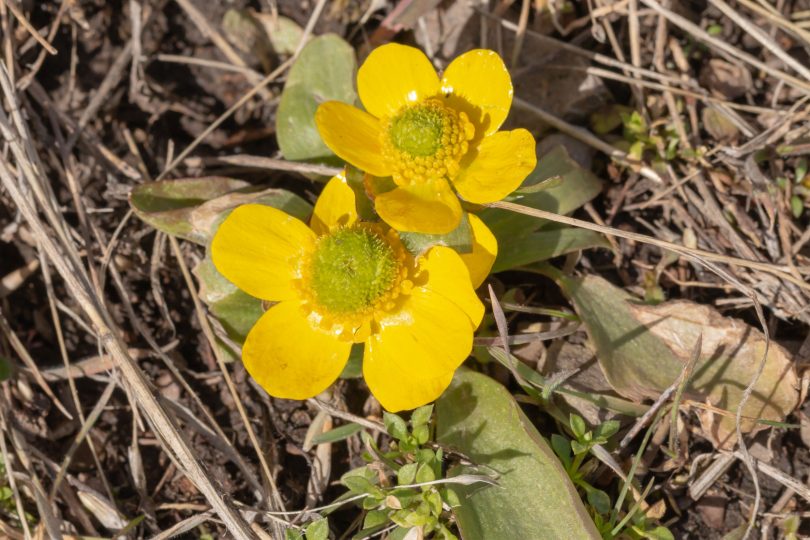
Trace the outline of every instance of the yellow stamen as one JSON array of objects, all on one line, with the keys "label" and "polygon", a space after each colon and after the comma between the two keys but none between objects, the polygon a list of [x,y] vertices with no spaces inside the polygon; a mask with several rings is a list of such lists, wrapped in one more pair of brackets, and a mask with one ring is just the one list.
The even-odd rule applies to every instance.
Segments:
[{"label": "yellow stamen", "polygon": [[402,300],[402,296],[410,293],[412,285],[408,278],[413,271],[414,263],[395,231],[385,229],[380,225],[368,223],[358,223],[349,227],[338,227],[318,239],[313,248],[304,256],[299,264],[299,276],[296,285],[304,301],[303,309],[308,313],[311,321],[320,327],[348,341],[362,342],[374,328],[373,320],[383,313],[395,309]]},{"label": "yellow stamen", "polygon": [[427,182],[441,178],[454,178],[459,171],[459,161],[467,153],[470,141],[474,136],[474,127],[464,112],[460,112],[445,106],[439,99],[430,99],[416,105],[405,108],[395,117],[384,119],[382,134],[383,155],[392,170],[394,182],[400,185]]}]

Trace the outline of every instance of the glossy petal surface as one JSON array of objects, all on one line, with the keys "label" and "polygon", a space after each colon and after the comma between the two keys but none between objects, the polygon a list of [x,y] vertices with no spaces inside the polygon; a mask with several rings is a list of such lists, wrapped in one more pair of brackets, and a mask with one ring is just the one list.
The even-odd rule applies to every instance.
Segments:
[{"label": "glossy petal surface", "polygon": [[356,201],[354,192],[347,183],[345,177],[339,175],[334,177],[327,183],[315,204],[311,221],[311,228],[319,236],[328,233],[331,228],[338,226],[348,226],[353,224],[357,219]]},{"label": "glossy petal surface", "polygon": [[428,251],[423,268],[427,275],[427,283],[415,288],[401,309],[380,321],[381,330],[367,341],[364,360],[364,377],[372,392],[386,409],[393,411],[416,408],[436,399],[448,385],[456,368],[469,356],[472,348],[473,333],[483,315],[483,306],[472,290],[464,264],[452,249],[439,246]]},{"label": "glossy petal surface", "polygon": [[454,185],[459,194],[466,200],[478,204],[482,204],[500,200],[516,189],[534,169],[536,165],[535,141],[531,133],[523,128],[511,131],[501,131],[485,138],[477,148],[471,152],[468,161],[454,180]]},{"label": "glossy petal surface", "polygon": [[257,204],[249,204],[238,207],[223,221],[213,239],[211,247],[212,260],[217,270],[238,287],[249,294],[258,298],[274,301],[286,300],[297,296],[291,282],[295,276],[295,265],[305,249],[312,245],[316,236],[303,222],[276,208]]},{"label": "glossy petal surface", "polygon": [[393,116],[404,106],[415,103],[439,93],[439,79],[430,61],[419,49],[390,42],[373,50],[358,71],[357,83],[359,96],[366,110],[377,118]]},{"label": "glossy petal surface", "polygon": [[[465,53],[454,59],[444,72],[441,85],[443,93],[450,94],[449,103],[466,112],[472,121],[482,130],[484,135],[489,135],[497,131],[506,119],[512,103],[513,89],[509,73],[500,56],[492,50],[475,49]],[[476,113],[474,108],[481,112]]]},{"label": "glossy petal surface", "polygon": [[286,301],[271,307],[259,320],[248,335],[243,347],[242,358],[245,367],[252,377],[272,396],[289,399],[307,399],[323,391],[337,379],[348,360],[351,344],[312,327],[297,301]]},{"label": "glossy petal surface", "polygon": [[460,256],[469,271],[472,286],[476,289],[485,281],[491,270],[498,253],[498,247],[497,240],[493,234],[480,218],[471,213],[467,215],[472,229],[473,240],[471,253],[461,253]]},{"label": "glossy petal surface", "polygon": [[460,203],[448,184],[444,179],[429,183],[400,186],[388,192],[377,195],[375,202],[375,208],[380,217],[389,225],[397,230],[433,234],[445,234],[456,228],[460,222],[462,211]]},{"label": "glossy petal surface", "polygon": [[352,165],[377,176],[389,176],[390,172],[382,159],[382,151],[380,141],[380,124],[378,120],[369,114],[348,104],[336,101],[329,101],[320,105],[316,112],[315,121],[322,139],[327,146],[339,157]]}]

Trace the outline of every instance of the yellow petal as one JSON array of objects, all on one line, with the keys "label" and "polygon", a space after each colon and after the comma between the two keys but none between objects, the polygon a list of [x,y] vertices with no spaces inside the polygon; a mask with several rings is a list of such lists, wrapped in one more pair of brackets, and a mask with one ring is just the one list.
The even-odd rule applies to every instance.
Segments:
[{"label": "yellow petal", "polygon": [[451,106],[456,105],[466,112],[477,128],[483,129],[485,136],[496,132],[504,122],[511,106],[513,91],[510,75],[500,56],[495,51],[477,49],[465,53],[453,60],[444,73],[442,81],[442,92],[451,96],[447,99]]},{"label": "yellow petal", "polygon": [[471,226],[473,239],[471,253],[463,253],[459,254],[462,260],[468,269],[473,288],[477,289],[482,284],[489,274],[491,270],[498,253],[498,246],[496,238],[490,230],[478,216],[472,214],[468,214],[468,218]]},{"label": "yellow petal", "polygon": [[380,141],[380,122],[369,114],[348,104],[336,101],[327,101],[319,106],[316,112],[315,121],[322,140],[334,153],[347,162],[365,171],[378,176],[390,176],[390,172],[383,161]]},{"label": "yellow petal", "polygon": [[348,184],[345,178],[342,174],[332,178],[323,189],[315,205],[311,221],[311,228],[319,236],[328,233],[332,227],[352,225],[357,219],[356,201],[354,192]]},{"label": "yellow petal", "polygon": [[459,194],[466,200],[478,204],[482,204],[500,200],[515,190],[534,169],[536,165],[535,141],[531,133],[523,128],[511,131],[503,131],[484,138],[480,145],[466,157],[460,173],[454,180],[454,185]]},{"label": "yellow petal", "polygon": [[415,232],[430,234],[443,234],[448,233],[457,227],[460,221],[462,212],[460,203],[445,180],[438,180],[430,183],[402,186],[376,196],[375,201],[375,208],[380,217],[390,226],[400,231]]},{"label": "yellow petal", "polygon": [[411,371],[391,370],[387,369],[390,364],[385,355],[394,351],[384,349],[382,353],[378,347],[371,353],[371,347],[367,347],[364,360],[364,377],[373,394],[387,411],[396,412],[407,410],[411,410],[436,400],[449,385],[456,370],[435,377],[423,378]]},{"label": "yellow petal", "polygon": [[351,344],[312,327],[298,301],[287,301],[273,306],[262,316],[247,336],[242,352],[242,358],[245,368],[261,387],[274,397],[289,399],[307,399],[320,393],[336,380],[342,371],[349,357]]},{"label": "yellow petal", "polygon": [[474,290],[470,279],[470,275],[461,257],[453,249],[442,246],[434,246],[425,254],[423,262],[423,269],[427,271],[427,282],[420,287],[442,297],[460,308],[468,316],[473,331],[479,325],[484,313],[484,307]]},{"label": "yellow petal", "polygon": [[390,43],[374,49],[359,69],[357,77],[358,93],[363,105],[368,112],[379,118],[395,115],[404,105],[418,102],[439,92],[439,79],[430,61],[419,49],[394,43]]},{"label": "yellow petal", "polygon": [[[436,399],[450,382],[453,372],[470,354],[472,347],[473,330],[468,316],[454,303],[426,288],[416,288],[408,299],[400,312],[380,321],[381,329],[369,338],[366,344],[363,365],[364,377],[372,393],[388,411],[393,411],[415,408]],[[460,271],[465,272],[462,264]]]},{"label": "yellow petal", "polygon": [[256,204],[238,206],[221,224],[212,241],[211,252],[213,262],[218,271],[239,288],[253,296],[267,300],[278,301],[297,297],[292,283],[295,271],[295,263],[305,249],[312,245],[316,235],[301,221],[273,207]]}]

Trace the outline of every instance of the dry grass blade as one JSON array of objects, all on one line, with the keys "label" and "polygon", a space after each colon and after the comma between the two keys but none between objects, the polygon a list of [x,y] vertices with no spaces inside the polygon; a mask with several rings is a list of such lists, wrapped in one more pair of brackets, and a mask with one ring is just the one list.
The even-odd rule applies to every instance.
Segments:
[{"label": "dry grass blade", "polygon": [[[269,502],[271,509],[285,510],[271,470],[255,432],[231,377],[224,358],[201,302],[196,292],[193,280],[184,259],[176,238],[172,236],[169,239],[172,249],[192,298],[194,302],[195,310],[200,324],[212,350],[232,398],[237,407],[240,416],[244,424],[255,452],[259,460],[266,480],[271,487],[272,496]],[[279,534],[284,532],[279,530]]]},{"label": "dry grass blade", "polygon": [[[63,279],[68,290],[92,324],[100,343],[115,360],[125,382],[129,387],[155,432],[163,441],[165,450],[176,459],[181,469],[199,489],[220,517],[232,535],[239,540],[254,539],[255,535],[239,512],[223,498],[222,489],[217,486],[180,433],[172,420],[158,402],[145,376],[129,355],[107,310],[104,301],[93,288],[83,267],[65,253],[75,253],[75,247],[66,235],[53,235],[44,225],[30,199],[20,189],[4,157],[0,162],[0,178],[7,192],[28,224],[35,239]],[[17,148],[14,154],[29,186],[33,187],[39,207],[54,222],[62,225],[56,227],[57,231],[65,230],[66,226],[61,215],[56,212],[38,187],[41,180],[27,157]],[[0,71],[0,81],[12,110],[17,110],[15,96],[9,92],[10,86],[4,66]],[[21,137],[9,133],[7,123],[4,127],[4,134],[14,149]]]},{"label": "dry grass blade", "polygon": [[72,420],[73,416],[55,395],[40,371],[38,366],[16,334],[11,328],[4,314],[0,310],[0,329],[8,340],[14,350],[29,370],[37,383],[43,391],[54,403],[63,415]]},{"label": "dry grass blade", "polygon": [[[675,396],[673,400],[670,422],[670,430],[669,441],[670,449],[673,455],[678,455],[679,451],[678,445],[679,441],[677,435],[677,425],[679,408],[684,393],[695,366],[701,355],[703,339],[703,335],[700,334],[694,347],[693,355],[685,365],[680,377],[676,382],[677,383]],[[741,437],[740,432],[737,437]]]},{"label": "dry grass blade", "polygon": [[44,38],[39,33],[27,19],[20,9],[13,0],[3,0],[4,3],[18,20],[21,24],[40,45],[51,55],[56,55],[58,51]]},{"label": "dry grass blade", "polygon": [[0,395],[0,402],[2,402],[2,407],[0,407],[0,451],[6,471],[9,485],[12,491],[16,508],[18,519],[22,526],[25,539],[31,540],[31,534],[19,489],[17,485],[13,462],[11,461],[6,442],[6,435],[9,431],[5,416],[10,409],[6,404],[4,399]]},{"label": "dry grass blade", "polygon": [[633,159],[625,152],[600,139],[585,129],[572,125],[565,121],[535,105],[516,97],[512,100],[516,106],[524,109],[539,117],[543,121],[562,132],[583,142],[604,153],[618,162],[637,169],[642,176],[658,183],[663,183],[662,178],[655,170]]},{"label": "dry grass blade", "polygon": [[749,35],[755,39],[786,64],[810,82],[810,69],[788,54],[772,39],[759,27],[743,16],[736,10],[730,6],[723,0],[710,0],[710,3],[731,19]]},{"label": "dry grass blade", "polygon": [[[254,85],[252,89],[245,94],[211,124],[191,143],[176,157],[170,161],[166,167],[156,179],[161,180],[189,155],[194,149],[218,127],[258,93],[263,92],[267,85],[274,81],[290,68],[297,58],[313,29],[326,3],[326,0],[319,0],[301,37],[298,45],[294,54],[266,77]],[[179,0],[186,5],[192,5],[186,0]]]},{"label": "dry grass blade", "polygon": [[96,404],[90,413],[85,419],[70,448],[66,451],[58,472],[51,489],[50,499],[53,500],[67,472],[69,466],[74,454],[86,437],[107,405],[117,384],[116,380],[111,380],[98,400]]},{"label": "dry grass blade", "polygon": [[507,320],[491,284],[488,284],[488,288],[493,315],[495,320],[499,335],[499,344],[504,351],[511,372],[520,385],[525,387],[530,385],[519,372],[514,363],[519,361],[511,354]]},{"label": "dry grass blade", "polygon": [[303,174],[313,174],[331,177],[341,173],[343,169],[326,165],[301,162],[295,162],[262,156],[244,155],[233,155],[231,156],[219,156],[200,158],[190,158],[186,160],[187,164],[192,167],[200,165],[205,166],[215,164],[223,164],[255,169],[295,172]]},{"label": "dry grass blade", "polygon": [[795,284],[806,291],[810,291],[810,284],[784,271],[777,265],[723,255],[695,248],[690,248],[645,235],[626,231],[612,227],[604,226],[573,218],[505,201],[501,201],[486,205],[493,208],[499,208],[563,224],[586,229],[605,234],[652,245],[672,251],[699,263],[704,264],[709,261],[723,263],[763,271]]},{"label": "dry grass blade", "polygon": [[646,5],[669,20],[673,24],[716,49],[745,62],[767,73],[793,87],[805,93],[810,93],[810,83],[801,80],[771,66],[721,40],[710,35],[699,27],[685,18],[662,6],[656,0],[640,0]]},{"label": "dry grass blade", "polygon": [[25,281],[29,277],[39,268],[39,261],[36,259],[32,259],[25,265],[5,275],[0,281],[0,299],[4,298],[19,288]]}]

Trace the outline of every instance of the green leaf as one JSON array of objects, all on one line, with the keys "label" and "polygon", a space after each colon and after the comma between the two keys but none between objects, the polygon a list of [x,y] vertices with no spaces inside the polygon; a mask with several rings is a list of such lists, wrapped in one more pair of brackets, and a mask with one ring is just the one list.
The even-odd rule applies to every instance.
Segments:
[{"label": "green leaf", "polygon": [[[597,351],[597,358],[609,384],[622,396],[638,402],[656,398],[679,378],[685,366],[693,356],[699,336],[702,342],[700,353],[683,394],[683,398],[729,411],[728,416],[707,410],[697,411],[705,435],[721,448],[731,448],[736,440],[735,412],[765,353],[766,339],[759,330],[735,319],[725,317],[711,307],[683,300],[666,302],[653,306],[640,303],[628,294],[600,277],[588,276],[579,279],[560,277],[560,285],[573,302]],[[754,419],[781,421],[799,404],[799,379],[789,353],[777,343],[770,342],[764,369],[743,409],[742,432],[765,428]]]},{"label": "green leaf", "polygon": [[791,210],[793,215],[796,219],[800,218],[803,212],[804,208],[804,204],[803,199],[796,195],[793,195],[790,200]]},{"label": "green leaf", "polygon": [[419,538],[417,537],[408,537],[413,527],[405,527],[399,526],[389,533],[386,540],[405,540],[408,538]]},{"label": "green leaf", "polygon": [[331,443],[345,440],[365,428],[362,425],[354,423],[349,423],[317,435],[312,438],[312,444],[315,445],[326,443]]},{"label": "green leaf", "polygon": [[[654,529],[642,532],[643,537],[649,540],[674,540],[674,536],[671,531],[665,527],[659,526]],[[743,525],[741,529],[745,530],[745,525]]]},{"label": "green leaf", "polygon": [[446,234],[429,234],[409,232],[400,232],[399,237],[407,249],[415,256],[421,255],[433,246],[440,245],[452,248],[459,253],[470,253],[472,250],[472,229],[469,221],[468,214],[464,211],[460,222],[456,229]]},{"label": "green leaf", "polygon": [[428,440],[430,436],[430,431],[428,425],[419,425],[413,428],[412,433],[413,437],[417,444],[424,445]]},{"label": "green leaf", "polygon": [[373,529],[381,526],[388,522],[388,515],[386,511],[378,510],[371,510],[365,516],[363,525],[363,529]]},{"label": "green leaf", "polygon": [[408,485],[413,484],[415,479],[418,466],[418,463],[409,463],[404,465],[397,471],[397,475],[398,485]]},{"label": "green leaf", "polygon": [[499,251],[491,272],[499,272],[534,263],[543,261],[573,252],[596,247],[610,248],[610,245],[602,235],[593,231],[582,229],[564,227],[566,228],[545,229],[511,239],[499,240]]},{"label": "green leaf", "polygon": [[795,171],[795,181],[797,184],[803,181],[808,172],[808,161],[805,157],[801,157],[797,159],[794,171]]},{"label": "green leaf", "polygon": [[419,483],[431,482],[437,479],[432,467],[426,463],[421,463],[417,469],[416,476],[416,482]]},{"label": "green leaf", "polygon": [[595,437],[600,439],[607,440],[617,433],[620,427],[620,422],[613,420],[608,420],[596,427],[594,431]]},{"label": "green leaf", "polygon": [[412,412],[410,420],[411,424],[414,428],[420,426],[426,426],[430,421],[434,408],[433,404],[429,404],[416,409]]},{"label": "green leaf", "polygon": [[442,512],[442,500],[440,494],[435,490],[430,490],[423,495],[425,501],[428,505],[433,516],[440,516]]},{"label": "green leaf", "polygon": [[569,424],[572,431],[577,440],[582,440],[587,430],[587,427],[583,418],[576,414],[571,413],[569,416]]},{"label": "green leaf", "polygon": [[570,443],[572,450],[575,455],[580,455],[586,453],[590,450],[590,446],[577,440],[572,440]]},{"label": "green leaf", "polygon": [[386,430],[390,436],[400,441],[404,440],[408,435],[407,423],[398,415],[384,411],[383,416],[384,423]]},{"label": "green leaf", "polygon": [[327,540],[329,535],[329,529],[328,520],[325,518],[321,518],[308,524],[305,529],[306,535],[306,540]]},{"label": "green leaf", "polygon": [[241,180],[221,177],[202,177],[159,181],[142,184],[134,188],[129,195],[130,206],[138,217],[160,231],[201,244],[207,244],[218,226],[230,210],[240,205],[252,203],[265,204],[282,210],[301,219],[306,219],[311,212],[311,205],[292,192],[280,189],[260,189]]},{"label": "green leaf", "polygon": [[8,379],[12,376],[12,371],[11,364],[8,358],[0,355],[0,382]]},{"label": "green leaf", "polygon": [[383,494],[380,488],[371,483],[367,478],[357,475],[345,475],[341,478],[341,482],[354,494],[367,494],[376,497],[382,497]]},{"label": "green leaf", "polygon": [[[512,202],[533,208],[560,214],[568,214],[590,201],[601,192],[602,182],[589,171],[584,169],[570,157],[563,146],[559,146],[542,157],[534,170],[527,178],[520,189],[505,199]],[[548,222],[532,217],[497,208],[486,208],[478,214],[497,238],[501,249],[516,238],[537,230]],[[559,176],[562,181],[555,181],[549,188],[529,193],[520,193],[521,189],[528,190],[540,183]]]},{"label": "green leaf", "polygon": [[210,254],[207,254],[206,258],[201,260],[193,270],[200,284],[198,295],[203,302],[208,305],[210,312],[215,315],[230,338],[242,344],[250,330],[263,313],[262,301],[245,293],[239,289],[218,272],[210,258]]},{"label": "green leaf", "polygon": [[599,535],[567,474],[549,446],[521,411],[516,401],[502,385],[485,375],[467,370],[458,370],[449,388],[436,403],[437,425],[437,442],[455,448],[470,458],[479,468],[462,465],[451,468],[450,475],[480,472],[480,466],[498,472],[497,486],[463,485],[448,486],[448,490],[454,490],[461,505],[453,510],[464,540],[486,540],[498,538],[583,538],[600,539]]},{"label": "green leaf", "polygon": [[611,504],[610,497],[604,491],[588,486],[585,488],[588,502],[599,514],[607,514],[611,508]]},{"label": "green leaf", "polygon": [[288,160],[307,160],[339,162],[331,151],[322,141],[314,121],[314,116],[319,104],[333,99],[353,105],[357,97],[354,87],[356,64],[354,48],[336,34],[326,34],[312,39],[304,48],[290,71],[280,100],[276,118],[276,135],[281,152]]},{"label": "green leaf", "polygon": [[362,377],[362,366],[364,351],[364,345],[355,343],[352,346],[349,358],[340,376],[341,379],[354,379]]},{"label": "green leaf", "polygon": [[558,434],[552,434],[550,439],[551,445],[555,453],[564,465],[566,469],[570,468],[572,462],[571,457],[572,452],[571,449],[570,441],[564,437]]},{"label": "green leaf", "polygon": [[190,215],[192,210],[208,201],[238,190],[250,189],[250,184],[242,180],[220,177],[205,177],[192,179],[167,180],[142,184],[135,187],[129,194],[129,202],[135,214],[141,219],[157,229],[167,233],[203,243],[204,239],[194,232],[190,222]]}]

